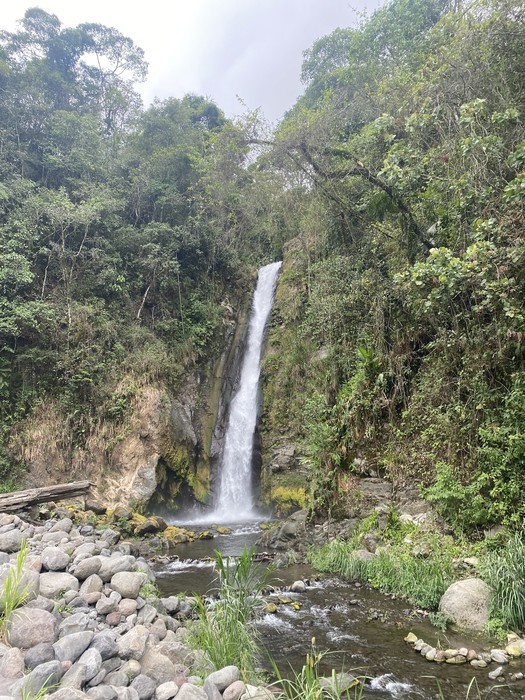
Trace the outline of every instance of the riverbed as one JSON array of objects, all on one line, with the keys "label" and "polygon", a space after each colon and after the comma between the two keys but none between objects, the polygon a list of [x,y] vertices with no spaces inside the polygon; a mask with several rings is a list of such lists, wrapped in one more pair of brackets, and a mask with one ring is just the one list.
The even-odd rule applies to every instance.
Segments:
[{"label": "riverbed", "polygon": [[[274,570],[270,582],[276,589],[265,596],[266,600],[277,604],[277,613],[262,614],[255,624],[262,648],[260,663],[263,668],[270,669],[270,657],[275,661],[284,675],[301,668],[314,636],[317,649],[326,653],[322,661],[323,671],[330,675],[332,669],[348,671],[369,677],[364,698],[402,698],[408,700],[433,700],[441,697],[438,690],[441,686],[444,700],[465,700],[470,682],[475,678],[482,696],[496,700],[524,697],[525,680],[508,685],[488,680],[488,673],[495,665],[483,670],[477,670],[467,664],[453,665],[428,662],[403,641],[407,632],[412,631],[430,644],[444,649],[464,646],[481,651],[491,649],[490,640],[482,637],[475,639],[451,632],[442,633],[430,624],[424,614],[412,611],[406,602],[393,599],[369,588],[327,575],[319,575],[306,565],[296,565]],[[214,550],[220,551],[223,556],[237,557],[245,547],[254,546],[261,533],[256,524],[236,525],[229,535],[178,545],[169,561],[158,562],[156,567],[157,583],[163,595],[184,593],[213,594],[218,582],[213,564]],[[307,581],[305,593],[290,593],[287,589],[296,580]],[[514,661],[506,667],[506,674],[525,670],[525,662]],[[479,697],[472,689],[469,696],[473,700]],[[284,598],[291,602],[278,602]]]}]

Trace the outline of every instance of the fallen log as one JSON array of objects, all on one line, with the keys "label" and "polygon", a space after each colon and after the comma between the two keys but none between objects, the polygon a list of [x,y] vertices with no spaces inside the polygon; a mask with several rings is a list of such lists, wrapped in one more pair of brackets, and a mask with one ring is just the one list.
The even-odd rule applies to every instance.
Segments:
[{"label": "fallen log", "polygon": [[4,494],[0,494],[0,512],[17,511],[29,506],[56,500],[61,500],[89,494],[90,489],[93,484],[89,481],[79,481],[66,484],[61,484],[31,489]]}]

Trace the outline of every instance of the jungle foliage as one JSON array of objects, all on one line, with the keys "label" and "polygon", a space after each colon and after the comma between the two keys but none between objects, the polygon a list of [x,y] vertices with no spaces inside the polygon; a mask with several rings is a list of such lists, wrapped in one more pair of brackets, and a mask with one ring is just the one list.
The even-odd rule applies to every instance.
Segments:
[{"label": "jungle foliage", "polygon": [[441,514],[458,530],[469,530],[495,523],[518,525],[525,515],[524,478],[524,352],[525,247],[523,237],[525,181],[525,13],[515,0],[475,0],[471,2],[393,0],[356,28],[339,30],[318,40],[305,54],[302,75],[306,90],[277,129],[273,150],[267,157],[304,191],[296,238],[285,244],[285,260],[265,369],[267,400],[265,423],[267,441],[285,438],[300,444],[303,467],[312,486],[311,507],[319,513],[346,513],[352,475],[384,474],[400,485],[416,480]]},{"label": "jungle foliage", "polygon": [[[251,284],[254,259],[268,254],[264,197],[249,195],[254,186],[247,164],[248,151],[243,130],[231,122],[213,102],[197,95],[155,102],[144,110],[135,87],[147,74],[143,51],[115,29],[92,23],[66,29],[57,17],[35,7],[27,11],[15,33],[0,32],[0,444],[0,479],[3,488],[11,489],[23,475],[23,466],[13,464],[8,447],[14,430],[40,404],[52,401],[65,425],[63,451],[83,443],[100,420],[119,422],[127,415],[136,388],[148,382],[161,382],[173,390],[188,372],[204,364],[222,341],[224,323]],[[241,207],[241,197],[253,204]]]}]

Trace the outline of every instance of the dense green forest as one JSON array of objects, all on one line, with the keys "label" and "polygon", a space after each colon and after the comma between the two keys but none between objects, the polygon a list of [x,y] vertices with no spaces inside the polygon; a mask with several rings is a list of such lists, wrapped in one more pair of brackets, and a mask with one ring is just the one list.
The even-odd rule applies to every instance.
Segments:
[{"label": "dense green forest", "polygon": [[313,486],[307,501],[320,514],[345,514],[355,474],[384,474],[400,485],[415,482],[455,528],[468,530],[494,523],[519,524],[525,515],[525,381],[524,352],[525,247],[523,238],[525,181],[525,12],[518,0],[392,0],[355,28],[341,28],[315,42],[303,55],[303,93],[272,134],[257,112],[233,123],[210,101],[194,94],[142,107],[134,86],[147,73],[143,52],[116,30],[91,23],[65,29],[57,18],[38,9],[28,10],[18,32],[0,34],[1,227],[0,232],[0,362],[1,472],[5,489],[22,480],[24,465],[14,460],[11,447],[21,425],[52,404],[63,418],[63,450],[82,443],[101,421],[121,421],[139,384],[161,382],[175,392],[186,374],[218,352],[225,317],[249,291],[256,265],[284,257],[264,373],[263,447],[269,451],[285,436],[298,444],[300,469],[284,483],[291,489],[304,482],[305,469]]}]

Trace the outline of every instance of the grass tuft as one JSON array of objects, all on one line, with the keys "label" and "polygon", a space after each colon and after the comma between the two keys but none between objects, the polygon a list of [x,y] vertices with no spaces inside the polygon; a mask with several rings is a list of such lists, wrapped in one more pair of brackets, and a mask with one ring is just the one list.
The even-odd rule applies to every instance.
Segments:
[{"label": "grass tuft", "polygon": [[29,593],[27,588],[24,584],[24,567],[29,550],[29,546],[27,540],[23,540],[21,547],[17,555],[14,565],[10,567],[6,577],[0,597],[0,639],[6,640],[7,634],[7,626],[12,613],[27,600]]},{"label": "grass tuft", "polygon": [[198,618],[190,632],[189,642],[196,649],[204,650],[216,670],[228,665],[235,665],[239,667],[243,680],[248,681],[256,678],[256,661],[258,654],[258,644],[255,630],[252,623],[258,603],[257,598],[265,584],[269,571],[253,564],[253,548],[245,548],[241,556],[236,559],[224,558],[219,552],[215,551],[215,562],[219,575],[218,599],[209,607],[201,596],[196,596],[196,610]]}]

